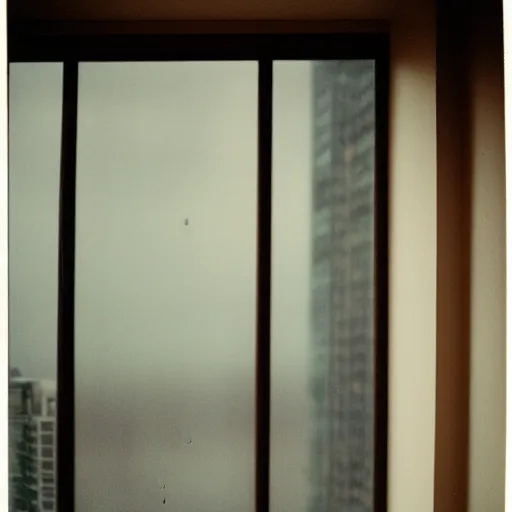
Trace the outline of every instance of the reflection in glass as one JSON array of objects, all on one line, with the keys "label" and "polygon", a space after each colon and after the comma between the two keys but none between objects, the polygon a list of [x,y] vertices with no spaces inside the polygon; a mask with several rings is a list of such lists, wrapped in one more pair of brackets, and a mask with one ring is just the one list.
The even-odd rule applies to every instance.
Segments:
[{"label": "reflection in glass", "polygon": [[374,147],[375,143],[374,92],[374,63],[370,61],[322,61],[318,62],[276,62],[274,66],[273,191],[273,253],[271,483],[271,506],[274,511],[287,510],[314,512],[348,511],[369,512],[373,509],[374,313]]},{"label": "reflection in glass", "polygon": [[57,350],[58,223],[63,64],[55,63],[18,63],[10,65],[9,72],[9,349],[10,356],[9,397],[9,463],[10,485],[9,511],[14,512],[26,512],[55,511],[54,503],[43,501],[42,486],[49,478],[48,487],[55,493],[55,474],[54,469],[55,447],[53,434],[49,445],[51,454],[45,448],[45,456],[51,467],[47,470],[41,464],[43,440],[41,434],[43,424],[45,432],[55,432],[56,369]]},{"label": "reflection in glass", "polygon": [[76,492],[78,512],[98,511],[249,512],[254,508],[254,419],[257,143],[257,62],[176,62],[172,63],[85,63],[80,65],[78,121],[76,292]]}]

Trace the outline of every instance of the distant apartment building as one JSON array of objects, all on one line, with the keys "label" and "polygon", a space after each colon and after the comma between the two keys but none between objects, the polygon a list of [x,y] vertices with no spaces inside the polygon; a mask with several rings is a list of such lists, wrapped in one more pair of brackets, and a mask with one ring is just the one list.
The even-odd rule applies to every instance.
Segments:
[{"label": "distant apartment building", "polygon": [[10,501],[10,512],[55,512],[56,488],[55,475],[56,453],[56,382],[30,379],[19,377],[11,377],[9,384],[9,445]]},{"label": "distant apartment building", "polygon": [[311,314],[312,336],[312,371],[311,375],[312,407],[311,485],[310,512],[370,512],[373,507],[373,412],[374,408],[373,291],[373,249],[375,112],[374,107],[374,66],[372,61],[326,61],[313,63],[313,145],[312,294]]}]

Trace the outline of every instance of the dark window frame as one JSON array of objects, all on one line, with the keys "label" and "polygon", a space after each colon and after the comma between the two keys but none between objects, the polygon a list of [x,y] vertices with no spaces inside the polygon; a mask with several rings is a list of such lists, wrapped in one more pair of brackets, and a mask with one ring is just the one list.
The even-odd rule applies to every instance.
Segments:
[{"label": "dark window frame", "polygon": [[225,61],[250,60],[259,62],[258,99],[258,205],[257,254],[258,276],[257,282],[256,375],[256,457],[255,512],[269,512],[270,420],[271,231],[272,135],[272,82],[273,60],[343,60],[370,59],[375,61],[376,104],[375,179],[375,245],[374,268],[375,305],[374,316],[375,346],[375,368],[374,473],[373,500],[375,512],[385,512],[387,508],[388,395],[388,116],[389,86],[389,35],[385,32],[356,33],[350,30],[340,33],[340,27],[335,23],[294,24],[278,25],[273,27],[239,23],[198,24],[199,29],[185,25],[138,24],[50,24],[27,23],[8,27],[8,62],[60,62],[64,64],[59,230],[59,282],[57,420],[57,505],[59,510],[75,511],[75,450],[74,383],[74,309],[76,156],[77,128],[78,77],[79,62],[188,61]]}]

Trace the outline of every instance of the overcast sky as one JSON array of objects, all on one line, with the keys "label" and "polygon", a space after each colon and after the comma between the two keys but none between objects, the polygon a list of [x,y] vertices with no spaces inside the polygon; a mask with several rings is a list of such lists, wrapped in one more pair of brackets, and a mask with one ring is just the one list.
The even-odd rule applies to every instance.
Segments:
[{"label": "overcast sky", "polygon": [[[77,186],[76,317],[77,511],[109,510],[123,512],[155,511],[167,506],[173,512],[238,512],[254,510],[254,380],[255,342],[257,143],[257,64],[253,62],[230,63],[168,63],[82,64],[80,69]],[[307,387],[309,324],[311,136],[311,80],[309,63],[289,62],[275,64],[273,275],[272,507],[277,511],[305,511],[309,447]],[[58,189],[62,70],[59,64],[15,64],[10,71],[10,362],[28,376],[55,379],[56,359]]]}]

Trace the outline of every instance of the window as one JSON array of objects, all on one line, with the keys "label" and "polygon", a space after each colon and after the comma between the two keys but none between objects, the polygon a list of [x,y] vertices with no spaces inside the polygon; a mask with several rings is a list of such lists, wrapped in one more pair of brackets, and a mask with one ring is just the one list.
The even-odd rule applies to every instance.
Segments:
[{"label": "window", "polygon": [[28,509],[28,503],[25,501],[21,499],[16,499],[14,503],[15,510],[20,511],[27,511]]},{"label": "window", "polygon": [[352,509],[362,512],[382,512],[386,502],[386,149],[386,92],[387,39],[382,36],[306,35],[302,36],[143,37],[43,37],[38,48],[16,41],[10,46],[11,60],[62,60],[60,199],[54,198],[54,210],[58,211],[58,345],[59,401],[41,385],[32,389],[41,420],[41,466],[48,485],[57,479],[65,494],[43,488],[43,510],[113,509],[135,512],[157,499],[171,507],[216,512]]},{"label": "window", "polygon": [[42,490],[42,494],[43,498],[54,498],[55,494],[55,489],[52,487],[43,487]]},{"label": "window", "polygon": [[47,404],[48,412],[48,416],[54,417],[56,414],[56,400],[52,399],[49,399]]},{"label": "window", "polygon": [[41,468],[44,470],[49,471],[53,471],[54,467],[54,466],[52,461],[42,461],[41,464]]},{"label": "window", "polygon": [[53,435],[46,434],[42,434],[40,437],[41,443],[44,445],[48,445],[53,446],[54,442],[54,438]]},{"label": "window", "polygon": [[42,457],[45,458],[52,458],[54,457],[54,453],[53,448],[42,447],[41,451],[42,453]]}]

